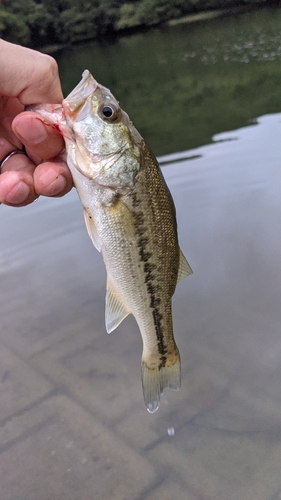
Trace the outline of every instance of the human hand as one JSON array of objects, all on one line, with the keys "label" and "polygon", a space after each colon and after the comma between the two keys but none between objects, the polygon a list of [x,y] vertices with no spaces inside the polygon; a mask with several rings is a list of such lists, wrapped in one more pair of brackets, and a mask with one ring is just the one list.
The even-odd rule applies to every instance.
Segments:
[{"label": "human hand", "polygon": [[34,201],[39,195],[52,196],[61,196],[67,193],[73,186],[71,174],[63,158],[59,156],[64,148],[63,138],[50,126],[44,124],[38,114],[28,111],[24,112],[24,107],[31,104],[50,103],[61,103],[63,98],[58,73],[57,64],[53,58],[36,51],[6,42],[0,38],[0,65],[1,69],[0,82],[0,164],[7,155],[13,151],[25,147],[26,155],[20,154],[14,154],[3,163],[0,178],[0,202],[12,206],[24,206]]}]

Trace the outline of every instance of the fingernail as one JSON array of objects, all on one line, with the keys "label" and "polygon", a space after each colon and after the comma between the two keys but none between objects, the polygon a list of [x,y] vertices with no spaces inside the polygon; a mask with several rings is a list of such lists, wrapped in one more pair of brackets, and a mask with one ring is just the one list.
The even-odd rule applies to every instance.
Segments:
[{"label": "fingernail", "polygon": [[16,123],[14,127],[16,132],[20,137],[23,143],[31,146],[39,144],[46,140],[48,138],[48,134],[45,126],[40,119],[34,118],[36,119],[32,120],[27,124],[26,120],[20,120]]},{"label": "fingernail", "polygon": [[30,189],[28,185],[24,182],[20,181],[8,194],[5,199],[5,202],[11,203],[15,204],[15,203],[19,204],[24,202],[28,197],[30,193]]},{"label": "fingernail", "polygon": [[51,184],[58,179],[59,176],[57,170],[51,169],[53,168],[48,168],[43,172],[41,173],[40,178],[41,183],[47,186]]},{"label": "fingernail", "polygon": [[42,185],[43,183],[45,192],[46,195],[48,191],[48,196],[54,196],[58,194],[64,190],[67,182],[64,176],[61,175],[56,171],[49,169],[41,175],[40,180]]}]

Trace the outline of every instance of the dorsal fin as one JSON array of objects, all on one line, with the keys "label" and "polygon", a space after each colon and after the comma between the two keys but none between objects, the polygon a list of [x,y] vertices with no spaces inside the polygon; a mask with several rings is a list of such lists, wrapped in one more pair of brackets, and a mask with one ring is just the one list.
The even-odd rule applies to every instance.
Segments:
[{"label": "dorsal fin", "polygon": [[193,274],[193,272],[191,268],[181,250],[180,251],[180,260],[179,264],[178,277],[177,282],[189,275]]},{"label": "dorsal fin", "polygon": [[109,280],[108,278],[107,281],[106,302],[105,317],[106,329],[108,333],[112,332],[116,328],[117,328],[122,321],[130,314],[130,312],[123,303],[120,297]]}]

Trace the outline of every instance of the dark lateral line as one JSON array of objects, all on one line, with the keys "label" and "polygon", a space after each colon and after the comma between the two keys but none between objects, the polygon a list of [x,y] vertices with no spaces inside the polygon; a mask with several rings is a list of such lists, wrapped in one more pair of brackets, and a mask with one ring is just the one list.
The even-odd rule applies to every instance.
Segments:
[{"label": "dark lateral line", "polygon": [[[159,370],[166,366],[167,358],[167,347],[164,342],[163,324],[162,323],[163,315],[159,312],[159,307],[161,303],[161,298],[156,296],[159,286],[153,284],[154,276],[152,272],[157,266],[149,261],[152,256],[151,252],[146,251],[146,247],[149,242],[149,238],[142,236],[145,234],[146,230],[144,223],[145,220],[143,212],[134,210],[133,214],[135,227],[138,237],[137,243],[139,250],[139,255],[141,260],[144,264],[143,267],[145,275],[145,282],[148,293],[150,297],[150,306],[153,310],[152,312],[155,329],[157,340],[157,346],[161,362],[158,367]],[[133,193],[132,200],[134,209],[135,208],[140,205],[140,201],[137,197],[136,193]]]}]

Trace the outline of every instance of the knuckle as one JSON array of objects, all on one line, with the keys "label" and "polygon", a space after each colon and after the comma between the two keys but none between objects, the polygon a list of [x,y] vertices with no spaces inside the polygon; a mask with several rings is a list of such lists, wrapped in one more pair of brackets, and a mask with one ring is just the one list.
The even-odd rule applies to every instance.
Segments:
[{"label": "knuckle", "polygon": [[51,80],[54,78],[56,78],[58,75],[58,66],[56,60],[51,56],[46,54],[42,54],[43,58],[42,59],[43,66],[44,76]]},{"label": "knuckle", "polygon": [[59,95],[58,93],[60,88],[60,84],[59,75],[58,65],[56,61],[52,56],[45,54],[41,54],[40,61],[40,71],[38,71],[38,66],[36,70],[37,79],[41,93],[45,93],[49,99],[56,95],[56,100],[58,99],[57,95]]}]

